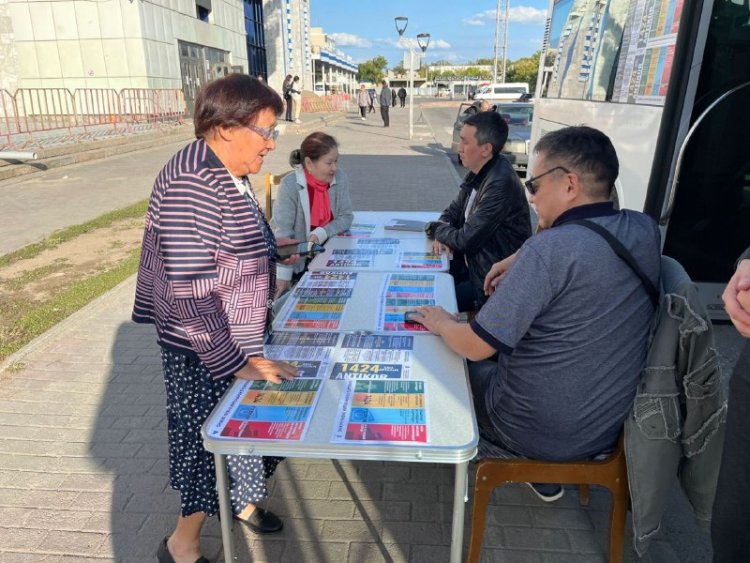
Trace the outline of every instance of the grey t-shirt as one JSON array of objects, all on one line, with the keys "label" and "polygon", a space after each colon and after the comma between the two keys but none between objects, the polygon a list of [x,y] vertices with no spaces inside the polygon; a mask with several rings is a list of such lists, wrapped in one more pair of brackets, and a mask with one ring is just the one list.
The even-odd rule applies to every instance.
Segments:
[{"label": "grey t-shirt", "polygon": [[660,237],[656,223],[646,215],[630,211],[615,211],[611,204],[602,203],[578,207],[564,213],[552,228],[529,238],[519,251],[514,265],[472,323],[473,331],[499,351],[497,376],[486,398],[488,412],[498,432],[512,449],[527,457],[554,460],[578,459],[596,455],[613,444],[632,405],[638,379],[645,363],[647,334],[654,314],[653,306],[640,280],[599,234],[579,225],[564,225],[565,220],[585,218],[604,226],[629,250],[644,273],[658,286],[660,263]]}]

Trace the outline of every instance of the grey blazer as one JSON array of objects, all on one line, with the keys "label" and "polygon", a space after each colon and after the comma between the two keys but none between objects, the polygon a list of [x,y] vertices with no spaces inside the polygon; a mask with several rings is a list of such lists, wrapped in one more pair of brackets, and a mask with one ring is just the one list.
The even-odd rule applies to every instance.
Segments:
[{"label": "grey blazer", "polygon": [[[310,208],[306,180],[303,169],[299,166],[293,173],[286,176],[279,187],[276,198],[273,203],[273,211],[270,223],[276,237],[286,237],[305,242],[311,234],[315,234],[322,244],[329,238],[350,228],[353,220],[353,213],[349,190],[349,182],[347,177],[341,170],[337,171],[329,190],[332,211],[334,219],[328,224],[310,231]],[[293,266],[277,265],[277,279],[290,281],[294,273],[302,272],[305,267],[305,260],[300,260]]]}]

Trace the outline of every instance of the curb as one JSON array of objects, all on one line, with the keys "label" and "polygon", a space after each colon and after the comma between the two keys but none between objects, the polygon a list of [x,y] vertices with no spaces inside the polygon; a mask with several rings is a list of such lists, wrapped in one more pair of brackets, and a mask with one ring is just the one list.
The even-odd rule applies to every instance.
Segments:
[{"label": "curb", "polygon": [[4,166],[0,166],[0,181],[61,167],[109,157],[154,147],[168,143],[194,138],[194,132],[192,122],[188,122],[176,129],[162,130],[131,135],[125,135],[108,139],[89,141],[75,145],[65,145],[39,150],[40,158],[32,163],[9,164]]},{"label": "curb", "polygon": [[57,337],[71,326],[75,325],[89,316],[102,305],[111,300],[118,291],[128,284],[132,284],[134,279],[137,274],[133,274],[119,284],[107,291],[72,314],[51,327],[46,331],[28,343],[19,350],[0,362],[0,376],[5,375],[9,367],[17,363],[22,363],[23,359]]}]

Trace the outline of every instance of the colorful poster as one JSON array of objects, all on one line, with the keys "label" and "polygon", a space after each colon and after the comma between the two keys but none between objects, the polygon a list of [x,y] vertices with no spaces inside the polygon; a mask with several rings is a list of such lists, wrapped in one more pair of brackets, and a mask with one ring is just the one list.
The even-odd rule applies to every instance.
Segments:
[{"label": "colorful poster", "polygon": [[417,323],[407,323],[403,315],[408,311],[412,311],[421,306],[436,305],[435,276],[430,274],[394,274],[386,276],[381,294],[377,326],[377,330],[393,331],[424,332],[428,329]]},{"label": "colorful poster", "polygon": [[225,410],[223,414],[209,429],[209,434],[214,437],[261,440],[303,440],[307,430],[312,414],[317,403],[322,381],[318,379],[298,379],[290,381],[284,381],[280,384],[274,384],[267,381],[244,381],[232,387],[223,403]]},{"label": "colorful poster", "polygon": [[362,362],[369,363],[399,363],[410,369],[414,346],[414,336],[380,335],[368,335],[354,334],[344,336],[340,351],[336,359],[342,361],[356,363]]},{"label": "colorful poster", "polygon": [[353,223],[349,230],[343,232],[335,236],[342,237],[353,237],[357,238],[362,237],[370,237],[376,228],[376,224]]},{"label": "colorful poster", "polygon": [[390,444],[396,444],[406,442],[425,443],[429,442],[425,386],[423,381],[382,381],[363,380],[346,382],[339,405],[339,411],[331,442],[340,443],[353,443],[364,442]]},{"label": "colorful poster", "polygon": [[444,267],[442,255],[431,253],[433,252],[400,252],[398,260],[398,267],[402,269],[441,269]]},{"label": "colorful poster", "polygon": [[630,4],[620,49],[619,62],[614,83],[613,100],[619,102],[652,105],[663,105],[665,100],[669,84],[675,48],[683,7],[684,0],[632,0]]},{"label": "colorful poster", "polygon": [[264,345],[264,353],[267,358],[286,361],[295,360],[327,360],[331,358],[339,336],[335,333],[317,332],[276,332],[270,333]]},{"label": "colorful poster", "polygon": [[395,250],[400,244],[400,240],[395,238],[372,238],[368,239],[362,239],[357,241],[358,248],[366,249],[377,254],[393,254]]},{"label": "colorful poster", "polygon": [[338,329],[348,302],[356,282],[356,273],[344,272],[314,272],[306,275],[292,293],[289,303],[284,310],[281,326],[285,329]]}]

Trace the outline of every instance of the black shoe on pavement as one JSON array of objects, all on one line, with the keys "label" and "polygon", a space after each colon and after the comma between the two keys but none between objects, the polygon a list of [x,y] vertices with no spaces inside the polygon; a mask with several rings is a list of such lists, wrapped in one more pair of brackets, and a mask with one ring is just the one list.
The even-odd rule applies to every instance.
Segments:
[{"label": "black shoe on pavement", "polygon": [[283,523],[279,517],[270,511],[257,507],[248,519],[242,519],[236,516],[233,517],[247,526],[250,531],[257,535],[262,535],[271,534],[279,532],[283,529]]},{"label": "black shoe on pavement", "polygon": [[[158,548],[156,554],[157,559],[159,563],[176,563],[173,557],[169,551],[167,546],[168,536],[163,539]],[[204,557],[200,557],[195,563],[210,563],[210,561]]]}]

